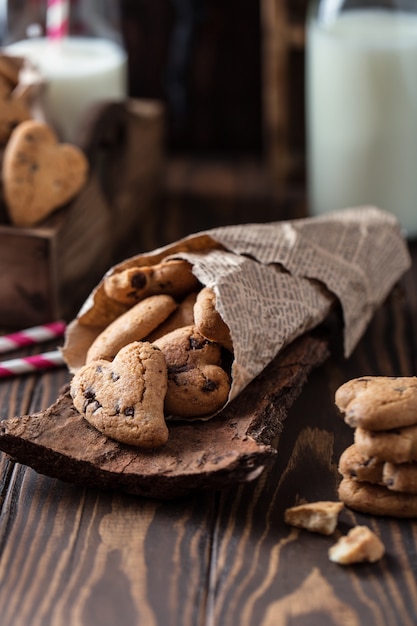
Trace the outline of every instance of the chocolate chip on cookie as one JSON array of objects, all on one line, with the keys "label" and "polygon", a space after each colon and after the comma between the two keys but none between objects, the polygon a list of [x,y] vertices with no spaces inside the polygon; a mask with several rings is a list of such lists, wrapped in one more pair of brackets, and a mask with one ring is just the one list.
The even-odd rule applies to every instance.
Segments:
[{"label": "chocolate chip on cookie", "polygon": [[122,443],[149,448],[155,448],[164,445],[168,438],[168,429],[166,425],[163,411],[165,394],[167,387],[167,376],[166,363],[163,355],[156,347],[144,342],[134,342],[122,349],[111,363],[104,360],[98,360],[82,367],[74,376],[70,388],[75,408],[100,432]]}]

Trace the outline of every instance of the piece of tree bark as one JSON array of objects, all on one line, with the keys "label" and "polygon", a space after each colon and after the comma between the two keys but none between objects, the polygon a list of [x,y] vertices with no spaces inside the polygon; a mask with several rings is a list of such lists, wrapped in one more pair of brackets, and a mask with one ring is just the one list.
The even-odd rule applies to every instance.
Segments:
[{"label": "piece of tree bark", "polygon": [[167,499],[183,495],[195,490],[209,488],[218,489],[256,478],[273,459],[277,451],[272,444],[281,429],[289,409],[299,394],[311,370],[324,362],[329,354],[327,340],[311,335],[305,335],[290,345],[232,402],[217,416],[207,421],[169,422],[170,435],[168,443],[161,449],[150,451],[123,445],[107,437],[92,427],[74,407],[68,389],[45,411],[5,420],[0,425],[0,448],[19,462],[34,468],[37,472],[82,485],[118,489],[129,493],[151,497]]}]

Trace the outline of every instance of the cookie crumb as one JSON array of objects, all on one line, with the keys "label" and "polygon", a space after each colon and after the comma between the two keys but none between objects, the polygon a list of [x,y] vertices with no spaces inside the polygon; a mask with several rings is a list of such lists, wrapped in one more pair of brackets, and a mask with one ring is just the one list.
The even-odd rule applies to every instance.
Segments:
[{"label": "cookie crumb", "polygon": [[326,535],[330,535],[335,531],[338,520],[338,516],[344,505],[342,502],[326,501],[319,501],[299,505],[286,509],[284,516],[284,523],[310,531]]},{"label": "cookie crumb", "polygon": [[336,563],[343,564],[351,564],[363,562],[369,562],[373,563],[382,558],[385,552],[384,545],[376,534],[366,526],[356,526],[349,531],[347,535],[341,537],[329,550],[329,559]]}]

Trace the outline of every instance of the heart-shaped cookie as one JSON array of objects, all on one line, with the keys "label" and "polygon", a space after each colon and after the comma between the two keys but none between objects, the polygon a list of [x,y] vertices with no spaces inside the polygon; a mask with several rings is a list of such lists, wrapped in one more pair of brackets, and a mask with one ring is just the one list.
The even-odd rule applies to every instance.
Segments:
[{"label": "heart-shaped cookie", "polygon": [[169,435],[164,416],[164,401],[167,388],[167,368],[165,358],[160,350],[148,342],[134,342],[121,349],[113,361],[96,360],[78,370],[71,382],[71,394],[75,408],[96,428],[105,435],[122,443],[149,448],[156,448],[166,443]]},{"label": "heart-shaped cookie", "polygon": [[53,130],[46,124],[33,120],[20,123],[12,133],[4,151],[3,170],[3,181],[4,195],[11,222],[18,226],[32,226],[74,197],[82,188],[86,182],[88,171],[88,163],[85,155],[79,148],[70,144],[60,144]]}]

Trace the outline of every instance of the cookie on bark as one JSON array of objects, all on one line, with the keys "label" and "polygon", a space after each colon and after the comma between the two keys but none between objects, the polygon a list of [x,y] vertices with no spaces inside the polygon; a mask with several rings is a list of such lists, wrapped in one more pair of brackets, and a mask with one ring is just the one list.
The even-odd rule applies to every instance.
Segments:
[{"label": "cookie on bark", "polygon": [[337,406],[344,415],[345,422],[352,427],[359,427],[371,430],[385,430],[417,424],[417,377],[402,377],[368,376],[350,380],[344,384],[336,391],[335,400]]},{"label": "cookie on bark", "polygon": [[154,345],[160,349],[165,357],[168,369],[168,388],[165,400],[165,410],[168,415],[187,418],[208,416],[216,412],[226,403],[230,389],[230,379],[228,374],[221,366],[221,346],[205,339],[192,325],[174,331],[155,341]]},{"label": "cookie on bark", "polygon": [[168,438],[168,430],[163,413],[164,397],[167,387],[167,373],[165,360],[161,352],[151,344],[142,342],[134,342],[122,349],[111,363],[104,360],[97,360],[81,368],[72,379],[70,389],[75,408],[98,430],[109,437],[125,444],[149,448],[156,448],[165,444]]}]

